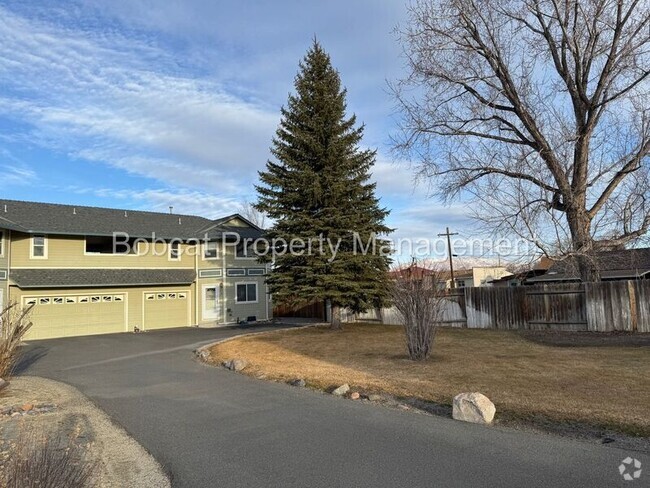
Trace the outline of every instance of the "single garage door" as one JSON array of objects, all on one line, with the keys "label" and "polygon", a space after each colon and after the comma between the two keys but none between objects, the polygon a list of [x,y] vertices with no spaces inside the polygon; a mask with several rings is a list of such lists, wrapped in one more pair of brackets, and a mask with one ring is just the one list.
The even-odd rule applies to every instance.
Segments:
[{"label": "single garage door", "polygon": [[191,313],[190,306],[191,302],[190,298],[190,294],[188,290],[177,290],[173,291],[149,291],[144,293],[144,303],[143,318],[144,330],[150,330],[189,326]]},{"label": "single garage door", "polygon": [[30,318],[33,324],[25,339],[42,339],[123,332],[127,331],[126,318],[127,295],[123,293],[116,294],[50,295],[24,296],[23,301],[25,306],[34,305]]}]

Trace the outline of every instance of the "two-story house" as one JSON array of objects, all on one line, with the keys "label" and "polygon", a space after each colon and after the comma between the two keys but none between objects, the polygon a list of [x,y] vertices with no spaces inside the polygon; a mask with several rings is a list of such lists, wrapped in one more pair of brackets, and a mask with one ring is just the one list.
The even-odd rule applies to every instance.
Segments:
[{"label": "two-story house", "polygon": [[26,339],[36,339],[158,329],[187,326],[214,326],[237,323],[242,320],[265,320],[270,318],[271,308],[265,282],[266,266],[259,263],[249,247],[243,245],[246,238],[249,243],[263,235],[261,229],[237,214],[214,220],[196,216],[4,200],[0,200],[0,306],[15,302],[24,307],[34,305],[31,315],[33,325]]}]

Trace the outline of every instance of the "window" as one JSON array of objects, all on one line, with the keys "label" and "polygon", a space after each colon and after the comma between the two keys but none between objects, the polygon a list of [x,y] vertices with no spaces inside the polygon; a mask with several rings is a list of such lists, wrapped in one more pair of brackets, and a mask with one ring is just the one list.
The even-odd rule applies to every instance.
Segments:
[{"label": "window", "polygon": [[204,247],[204,259],[215,259],[218,257],[217,248],[217,242],[215,241],[210,241],[212,242],[207,242]]},{"label": "window", "polygon": [[236,286],[236,303],[253,303],[257,302],[257,283],[237,283]]},{"label": "window", "polygon": [[181,255],[180,246],[180,242],[178,241],[172,241],[169,245],[169,260],[180,260]]},{"label": "window", "polygon": [[459,288],[464,288],[466,285],[465,281],[463,280],[456,280],[456,286]]},{"label": "window", "polygon": [[264,269],[248,269],[248,271],[247,271],[249,276],[259,276],[264,275],[265,271]]},{"label": "window", "polygon": [[235,252],[235,257],[240,259],[245,258],[254,259],[256,256],[255,250],[252,243],[248,242],[248,238],[243,240],[236,245]]},{"label": "window", "polygon": [[43,235],[34,235],[32,237],[31,254],[31,258],[42,259],[47,258],[47,238]]},{"label": "window", "polygon": [[226,275],[231,277],[238,276],[244,276],[246,275],[246,271],[245,269],[237,268],[232,268],[234,269],[229,269],[226,271]]},{"label": "window", "polygon": [[0,230],[0,257],[3,257],[4,255],[4,231],[2,230]]},{"label": "window", "polygon": [[211,269],[209,270],[199,270],[199,278],[222,277],[222,271],[219,269]]},{"label": "window", "polygon": [[137,248],[137,243],[135,238],[122,239],[122,236],[86,236],[85,243],[85,252],[88,254],[128,254],[136,254]]}]

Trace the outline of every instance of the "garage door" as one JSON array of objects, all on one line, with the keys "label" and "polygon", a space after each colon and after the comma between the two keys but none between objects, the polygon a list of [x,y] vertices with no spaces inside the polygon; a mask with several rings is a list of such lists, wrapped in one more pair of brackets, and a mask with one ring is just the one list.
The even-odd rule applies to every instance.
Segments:
[{"label": "garage door", "polygon": [[33,325],[26,335],[26,339],[41,339],[122,332],[127,331],[126,318],[126,313],[127,298],[125,294],[119,294],[57,295],[47,295],[27,296],[23,297],[24,306],[34,305],[30,318]]},{"label": "garage door", "polygon": [[190,294],[188,290],[177,290],[175,291],[150,291],[144,293],[144,303],[143,318],[144,330],[151,330],[168,328],[190,326]]}]

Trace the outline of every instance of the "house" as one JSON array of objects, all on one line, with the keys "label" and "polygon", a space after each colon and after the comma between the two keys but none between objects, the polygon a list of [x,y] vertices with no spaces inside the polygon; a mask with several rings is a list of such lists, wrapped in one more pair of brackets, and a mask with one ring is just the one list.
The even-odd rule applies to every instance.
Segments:
[{"label": "house", "polygon": [[[490,286],[492,281],[511,274],[505,267],[495,266],[475,266],[471,268],[455,270],[454,275],[454,280],[457,288],[481,286]],[[414,264],[409,266],[396,269],[390,272],[391,279],[426,279],[435,280],[440,289],[447,288],[451,288],[451,273],[447,270],[438,270],[420,266]]]},{"label": "house", "polygon": [[193,326],[218,326],[250,319],[270,319],[271,309],[265,282],[266,266],[259,263],[250,248],[251,241],[262,236],[262,230],[238,214],[214,220],[195,216],[6,200],[0,200],[0,305],[15,302],[22,306],[34,305],[31,317],[33,325],[26,339],[36,339]]},{"label": "house", "polygon": [[[512,274],[504,267],[498,266],[476,266],[471,268],[455,270],[454,274],[455,288],[490,286],[493,280],[498,279]],[[438,279],[438,283],[440,287],[451,288],[451,275],[449,271],[445,271]]]},{"label": "house", "polygon": [[[639,248],[637,249],[603,251],[598,253],[594,259],[602,281],[623,280],[650,279],[650,248]],[[544,275],[526,279],[525,284],[543,284],[557,282],[581,282],[575,259],[568,258],[555,262]]]},{"label": "house", "polygon": [[546,274],[548,270],[553,264],[552,260],[544,256],[529,269],[513,273],[513,274],[504,276],[504,277],[491,281],[491,285],[499,287],[520,286],[527,284],[531,284],[528,280]]}]

